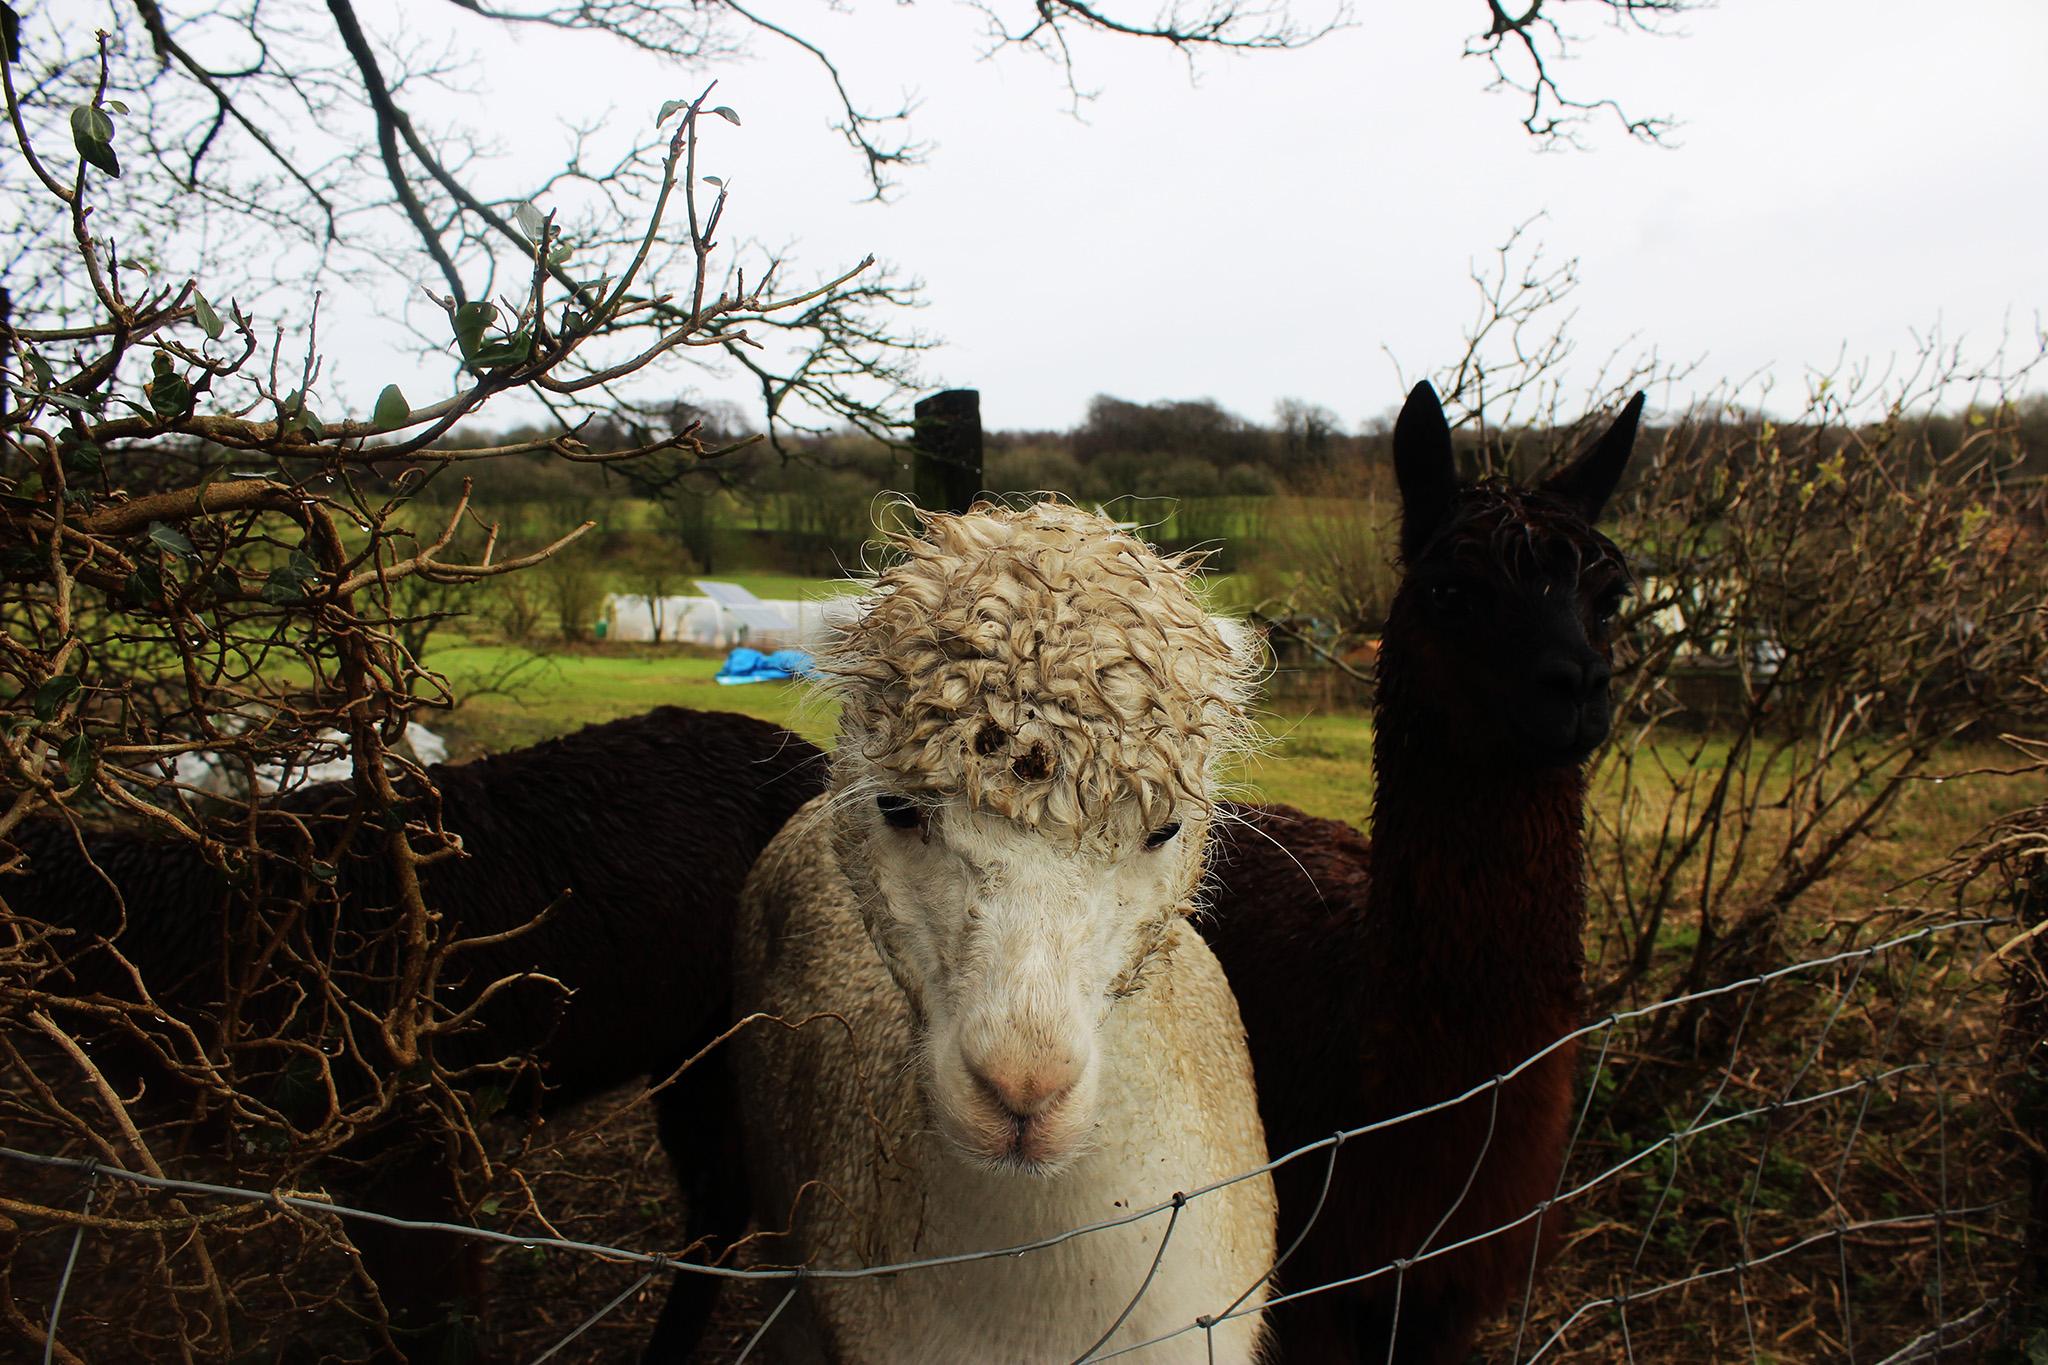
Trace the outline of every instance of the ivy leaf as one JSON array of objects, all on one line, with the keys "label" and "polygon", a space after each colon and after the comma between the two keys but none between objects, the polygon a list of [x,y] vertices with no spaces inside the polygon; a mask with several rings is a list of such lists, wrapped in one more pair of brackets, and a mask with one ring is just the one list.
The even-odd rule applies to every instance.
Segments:
[{"label": "ivy leaf", "polygon": [[224,335],[225,325],[202,292],[195,290],[193,295],[192,304],[195,320],[211,340],[218,340]]},{"label": "ivy leaf", "polygon": [[306,584],[318,580],[318,567],[303,551],[293,550],[285,564],[273,569],[266,579],[260,595],[264,601],[276,605],[287,605],[306,599]]},{"label": "ivy leaf", "polygon": [[160,549],[185,558],[197,558],[197,551],[192,541],[181,531],[175,527],[159,521],[149,523],[148,540]]},{"label": "ivy leaf", "polygon": [[498,311],[494,305],[482,301],[459,305],[454,316],[454,334],[464,360],[473,362],[481,344],[484,331],[497,319]]},{"label": "ivy leaf", "polygon": [[719,106],[712,109],[712,113],[725,119],[730,123],[736,126],[740,126],[742,120],[732,108],[725,106]]},{"label": "ivy leaf", "polygon": [[38,720],[48,721],[53,719],[65,701],[80,690],[82,685],[77,677],[69,675],[52,676],[37,688],[33,704],[34,714]]},{"label": "ivy leaf", "polygon": [[670,100],[663,103],[657,117],[657,127],[664,123],[676,112],[689,107],[690,101],[686,100]]},{"label": "ivy leaf", "polygon": [[701,178],[706,183],[722,189],[724,188],[725,182],[721,177],[708,175]]},{"label": "ivy leaf", "polygon": [[550,267],[558,267],[567,261],[573,253],[573,245],[559,240],[549,251],[546,258],[546,264]]},{"label": "ivy leaf", "polygon": [[103,111],[91,105],[78,105],[71,110],[70,120],[75,145],[85,161],[117,179],[120,173],[117,159],[112,146],[113,124]]},{"label": "ivy leaf", "polygon": [[87,735],[82,731],[63,742],[58,751],[58,755],[64,766],[67,787],[74,789],[84,786],[92,777],[96,770],[98,761],[97,750]]},{"label": "ivy leaf", "polygon": [[176,369],[168,353],[157,351],[152,360],[153,378],[145,384],[145,391],[152,408],[159,417],[170,417],[181,413],[189,406],[192,395],[191,385]]},{"label": "ivy leaf", "polygon": [[531,242],[539,242],[543,235],[546,227],[545,217],[537,207],[530,202],[523,201],[517,205],[514,216],[519,227]]},{"label": "ivy leaf", "polygon": [[471,358],[473,368],[488,369],[506,365],[524,363],[531,356],[532,340],[529,330],[523,329],[505,337],[492,339],[481,346]]},{"label": "ivy leaf", "polygon": [[154,606],[161,602],[164,594],[164,586],[161,572],[156,564],[144,562],[123,583],[123,595],[131,605],[142,607]]},{"label": "ivy leaf", "polygon": [[384,386],[378,398],[374,409],[372,421],[375,428],[381,431],[393,430],[406,424],[411,414],[409,403],[396,384]]},{"label": "ivy leaf", "polygon": [[36,382],[36,388],[46,390],[54,387],[54,374],[47,362],[40,354],[33,350],[24,351],[25,362]]},{"label": "ivy leaf", "polygon": [[89,475],[99,473],[103,463],[103,451],[94,441],[77,437],[70,428],[66,428],[59,435],[59,454],[67,473],[75,475]]},{"label": "ivy leaf", "polygon": [[279,421],[279,437],[295,436],[302,433],[316,441],[325,439],[325,426],[310,407],[302,390],[294,389],[286,398],[281,406]]}]

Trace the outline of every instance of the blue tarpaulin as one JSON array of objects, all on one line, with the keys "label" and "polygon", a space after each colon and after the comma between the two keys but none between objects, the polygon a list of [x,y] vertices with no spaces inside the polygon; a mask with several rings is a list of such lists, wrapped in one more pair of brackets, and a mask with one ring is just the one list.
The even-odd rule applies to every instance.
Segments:
[{"label": "blue tarpaulin", "polygon": [[746,647],[733,649],[715,678],[720,685],[737,685],[810,676],[814,670],[812,659],[805,651],[794,649],[784,649],[765,654],[761,651]]}]

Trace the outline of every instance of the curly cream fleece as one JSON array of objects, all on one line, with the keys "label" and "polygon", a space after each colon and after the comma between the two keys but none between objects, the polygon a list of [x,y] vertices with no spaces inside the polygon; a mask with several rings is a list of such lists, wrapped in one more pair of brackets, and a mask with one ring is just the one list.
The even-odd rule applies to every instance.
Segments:
[{"label": "curly cream fleece", "polygon": [[902,558],[877,576],[857,618],[822,655],[820,669],[843,705],[833,787],[873,785],[914,798],[964,796],[977,808],[1038,828],[1079,834],[1123,804],[1133,804],[1150,827],[1190,804],[1206,811],[1212,800],[1211,767],[1249,739],[1247,706],[1255,665],[1208,616],[1192,591],[1195,561],[1162,554],[1100,517],[1057,502],[1042,500],[1018,509],[979,503],[965,515],[918,513],[922,534],[892,537]]}]

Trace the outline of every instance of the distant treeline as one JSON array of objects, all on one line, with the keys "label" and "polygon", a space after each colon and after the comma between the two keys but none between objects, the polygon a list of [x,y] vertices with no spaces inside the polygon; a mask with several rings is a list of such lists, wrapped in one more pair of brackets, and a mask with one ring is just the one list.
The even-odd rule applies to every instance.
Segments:
[{"label": "distant treeline", "polygon": [[[1327,408],[1294,400],[1282,400],[1268,425],[1239,416],[1206,399],[1135,403],[1104,395],[1091,400],[1085,421],[1070,430],[994,431],[985,436],[985,486],[999,493],[1050,491],[1088,504],[1129,497],[1183,499],[1258,497],[1280,493],[1328,494],[1375,471],[1390,471],[1390,427],[1379,420],[1351,430]],[[476,470],[479,498],[490,504],[631,496],[705,496],[720,492],[760,510],[759,523],[784,522],[789,530],[835,530],[838,518],[800,510],[801,506],[854,500],[865,507],[878,492],[910,488],[908,454],[865,435],[785,438],[781,453],[761,441],[694,468],[668,456],[621,466],[567,463],[540,455],[486,464]],[[1573,430],[1513,429],[1459,436],[1467,473],[1513,472],[1522,475],[1570,448]],[[1757,416],[1732,416],[1673,428],[1646,427],[1646,442],[1664,435],[1762,452],[1804,430]],[[1945,459],[1986,422],[1984,414],[1973,411],[1904,419],[1924,430],[1924,440],[1896,445]],[[2017,425],[2026,454],[2020,475],[2048,475],[2048,394],[2026,398],[2002,420]],[[726,446],[748,435],[735,412],[678,407],[671,415],[676,426],[700,419],[706,446]],[[598,423],[582,432],[584,443],[599,451],[644,443],[656,430]],[[467,443],[493,445],[545,435],[535,429],[468,434]]]},{"label": "distant treeline", "polygon": [[[685,590],[692,575],[757,572],[834,575],[858,566],[876,523],[877,498],[912,487],[908,451],[864,435],[839,434],[752,443],[705,463],[671,453],[620,464],[573,463],[539,454],[455,466],[436,475],[425,493],[422,524],[451,503],[463,476],[473,480],[472,508],[511,545],[531,548],[591,520],[597,529],[533,574],[497,579],[491,613],[513,639],[545,632],[576,638],[587,633],[608,591],[660,594]],[[1329,410],[1292,400],[1279,404],[1269,425],[1247,420],[1206,399],[1139,404],[1101,395],[1071,431],[993,431],[985,437],[984,486],[995,493],[1055,492],[1142,523],[1166,547],[1211,549],[1211,568],[1243,574],[1246,590],[1271,595],[1306,582],[1325,614],[1338,621],[1371,620],[1391,583],[1384,540],[1393,487],[1390,428],[1378,421],[1350,430]],[[1743,415],[1646,427],[1639,449],[1668,451],[1672,461],[1638,461],[1632,478],[1661,466],[1664,478],[1736,479],[1761,461],[1796,463],[1805,479],[1838,478],[1841,462],[1878,449],[1907,476],[1946,461],[1974,438],[1996,429],[2000,479],[2038,479],[2048,473],[2048,396],[2005,409],[1896,419],[1892,427],[1816,427]],[[1566,456],[1587,433],[1576,428],[1531,427],[1461,432],[1460,458],[1471,477],[1506,472],[1526,480]],[[677,407],[661,428],[592,424],[579,437],[593,451],[633,448],[697,420],[702,443],[716,450],[748,436],[736,413]],[[477,446],[541,439],[549,433],[529,429],[468,435]]]}]

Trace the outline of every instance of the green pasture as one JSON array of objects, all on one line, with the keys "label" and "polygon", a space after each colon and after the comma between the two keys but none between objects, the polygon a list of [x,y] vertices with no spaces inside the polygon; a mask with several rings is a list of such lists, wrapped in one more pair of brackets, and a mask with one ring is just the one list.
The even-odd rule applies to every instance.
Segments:
[{"label": "green pasture", "polygon": [[[420,717],[429,727],[446,732],[456,759],[524,745],[592,723],[640,713],[660,704],[740,712],[783,725],[822,745],[831,743],[838,708],[815,689],[798,683],[763,683],[732,687],[714,682],[722,656],[710,652],[651,646],[623,646],[541,656],[502,645],[456,644],[433,651],[428,662],[447,677],[460,703],[452,713]],[[1363,715],[1275,715],[1262,718],[1272,738],[1267,746],[1236,764],[1229,778],[1239,793],[1253,799],[1283,802],[1322,815],[1362,822],[1370,792],[1371,722]]]},{"label": "green pasture", "polygon": [[[431,651],[428,662],[447,677],[459,704],[450,712],[420,717],[448,737],[455,759],[536,742],[599,721],[636,714],[662,704],[740,712],[783,725],[822,745],[830,745],[838,716],[834,702],[813,687],[793,682],[724,687],[714,681],[722,654],[678,646],[609,645],[541,655],[501,644],[451,642]],[[1933,774],[1999,766],[2004,752],[1989,741],[1957,745],[1940,757],[1927,778],[1911,784],[1888,813],[1873,844],[1820,900],[1846,906],[1872,903],[1926,869],[1998,811],[2039,795],[2034,782],[2022,793],[1992,777],[1939,780]],[[1226,777],[1232,796],[1288,804],[1318,815],[1364,825],[1372,796],[1372,725],[1359,711],[1265,710],[1258,716],[1267,738],[1257,750],[1234,762]],[[1622,767],[1613,753],[1596,769],[1591,800],[1605,821],[1623,821],[1628,842],[1655,842],[1665,811],[1661,795],[1702,771],[1717,771],[1729,758],[1726,739],[1673,729],[1645,743],[1636,751],[1637,800],[1621,809]],[[1784,755],[1769,771],[1752,775],[1767,787],[1783,782]],[[1771,811],[1758,832],[1765,840],[1787,816]],[[790,579],[788,596],[818,591],[815,581]]]},{"label": "green pasture", "polygon": [[733,574],[707,573],[700,576],[715,581],[735,583],[763,599],[780,600],[816,600],[858,592],[861,585],[849,579],[823,579],[787,574],[760,572],[738,572]]}]

